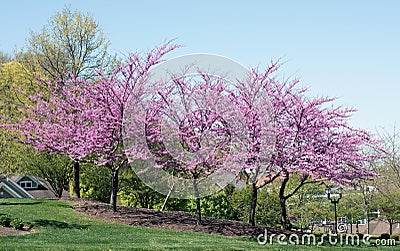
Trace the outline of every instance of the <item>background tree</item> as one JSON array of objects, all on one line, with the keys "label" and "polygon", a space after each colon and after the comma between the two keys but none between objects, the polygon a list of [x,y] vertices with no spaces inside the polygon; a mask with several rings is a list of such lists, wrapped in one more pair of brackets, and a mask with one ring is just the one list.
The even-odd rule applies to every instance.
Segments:
[{"label": "background tree", "polygon": [[395,126],[392,133],[385,131],[380,132],[380,136],[383,143],[386,155],[381,161],[372,162],[373,168],[382,176],[373,183],[375,191],[371,191],[376,194],[373,199],[372,204],[375,208],[380,209],[381,213],[385,216],[390,226],[390,234],[392,234],[394,224],[400,222],[400,146],[399,134],[396,129]]},{"label": "background tree", "polygon": [[55,14],[43,28],[41,32],[36,33],[32,32],[29,37],[27,46],[25,51],[17,53],[17,59],[27,67],[32,72],[38,72],[50,79],[55,80],[59,78],[66,80],[69,74],[84,79],[90,79],[96,76],[96,71],[100,70],[111,69],[115,60],[115,56],[108,55],[108,48],[110,44],[99,24],[90,15],[82,13],[78,11],[72,11],[69,7],[65,7],[63,10]]},{"label": "background tree", "polygon": [[[357,230],[353,228],[353,224],[357,224],[360,220],[365,219],[366,215],[365,213],[366,211],[366,200],[370,199],[366,197],[362,194],[361,187],[358,186],[354,187],[346,187],[343,191],[343,196],[338,205],[338,215],[346,218],[348,223],[350,223],[350,229],[347,230],[352,233]],[[333,209],[332,206],[331,213]]]},{"label": "background tree", "polygon": [[[301,231],[308,230],[313,231],[314,226],[322,223],[323,220],[326,219],[329,214],[329,210],[328,203],[331,203],[324,198],[325,192],[325,188],[322,184],[314,183],[303,186],[295,195],[293,195],[288,201],[288,215],[292,220],[288,223],[294,228],[300,229]],[[278,187],[281,184],[277,184]]]},{"label": "background tree", "polygon": [[27,167],[20,171],[27,174],[33,175],[42,179],[48,183],[52,192],[53,192],[56,197],[61,198],[64,190],[68,187],[70,180],[72,176],[71,167],[71,161],[68,157],[60,155],[52,154],[47,151],[35,151],[31,148],[32,155],[31,153],[32,158],[27,162]]},{"label": "background tree", "polygon": [[[44,91],[35,84],[35,79],[32,72],[28,71],[23,65],[14,61],[7,62],[9,63],[4,63],[0,69],[0,125],[11,121],[16,122],[26,114],[26,105],[33,105],[29,98],[29,95]],[[8,132],[3,128],[0,127],[0,164],[4,171],[5,172],[13,172],[18,171],[18,169],[26,167],[28,160],[33,157],[28,147],[20,143],[21,135],[16,132]]]},{"label": "background tree", "polygon": [[10,61],[11,61],[11,57],[8,54],[1,51],[0,52],[0,67],[1,69],[2,65]]},{"label": "background tree", "polygon": [[382,195],[381,192],[378,192],[377,196],[375,196],[371,203],[371,209],[375,209],[380,211],[381,215],[385,216],[386,220],[389,224],[389,234],[393,234],[393,228],[395,224],[400,223],[400,206],[399,208],[400,193],[397,191],[392,191],[388,194],[385,194],[385,196]]},{"label": "background tree", "polygon": [[[374,199],[377,195],[376,190],[376,186],[375,188],[374,184],[376,180],[359,180],[355,182],[355,186],[357,193],[358,191],[359,196],[358,200],[360,203],[359,207],[363,210],[363,216],[362,218],[366,220],[367,224],[367,231],[368,235],[370,233],[370,229],[371,213],[374,209],[376,210],[377,208],[374,208],[374,204],[373,203]],[[371,161],[372,164],[375,161]]]}]

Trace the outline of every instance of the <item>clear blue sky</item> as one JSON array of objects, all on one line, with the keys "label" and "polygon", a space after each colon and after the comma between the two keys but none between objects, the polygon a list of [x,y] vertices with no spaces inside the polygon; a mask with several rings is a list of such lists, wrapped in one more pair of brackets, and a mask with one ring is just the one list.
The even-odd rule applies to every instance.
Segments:
[{"label": "clear blue sky", "polygon": [[339,97],[338,104],[357,108],[358,111],[351,120],[352,125],[373,131],[382,126],[390,130],[396,122],[400,123],[400,1],[359,1],[355,0],[333,1],[216,1],[54,1],[47,0],[33,1],[12,0],[0,2],[0,50],[9,53],[23,46],[30,31],[39,31],[49,18],[66,5],[92,15],[100,24],[111,42],[111,50],[120,54],[151,48],[167,39],[176,38],[184,47],[169,57],[193,53],[212,53],[228,57],[248,66],[265,66],[271,60],[282,58],[286,63],[280,71],[281,75],[287,77],[299,77],[304,85],[310,88],[313,95],[325,95]]}]

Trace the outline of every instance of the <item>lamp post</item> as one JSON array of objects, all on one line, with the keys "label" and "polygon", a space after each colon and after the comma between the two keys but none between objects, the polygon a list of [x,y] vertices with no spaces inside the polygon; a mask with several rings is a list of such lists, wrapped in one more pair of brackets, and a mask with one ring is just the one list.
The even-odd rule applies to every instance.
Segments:
[{"label": "lamp post", "polygon": [[[336,235],[338,231],[337,216],[337,205],[342,197],[342,188],[340,187],[334,188],[331,186],[327,186],[326,191],[328,199],[334,204],[334,232]],[[336,196],[331,196],[333,195],[338,195]]]},{"label": "lamp post", "polygon": [[363,188],[364,199],[366,211],[367,228],[367,233],[369,236],[370,232],[370,229],[369,206],[370,199],[369,194],[370,194],[370,190],[369,186],[365,186],[367,187]]}]

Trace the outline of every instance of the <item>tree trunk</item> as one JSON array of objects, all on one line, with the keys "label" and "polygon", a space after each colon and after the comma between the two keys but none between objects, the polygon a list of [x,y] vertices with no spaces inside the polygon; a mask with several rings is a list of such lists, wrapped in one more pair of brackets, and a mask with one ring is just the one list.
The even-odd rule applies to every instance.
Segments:
[{"label": "tree trunk", "polygon": [[73,171],[74,175],[73,180],[73,197],[76,198],[80,198],[80,165],[78,161],[74,161],[73,164]]},{"label": "tree trunk", "polygon": [[62,196],[63,190],[60,190],[56,191],[57,195],[56,195],[59,200]]},{"label": "tree trunk", "polygon": [[201,211],[200,198],[198,190],[197,183],[196,179],[193,180],[194,192],[195,190],[196,204],[197,217],[197,221],[196,223],[197,225],[201,225],[202,223],[201,215]]},{"label": "tree trunk", "polygon": [[258,195],[257,194],[258,190],[255,182],[251,184],[252,188],[252,195],[249,219],[249,223],[253,226],[255,226],[255,216],[257,204],[257,199]]},{"label": "tree trunk", "polygon": [[279,191],[279,195],[281,210],[281,228],[284,229],[288,229],[287,215],[286,200],[285,191],[286,185],[289,179],[289,178],[287,175],[283,180]]},{"label": "tree trunk", "polygon": [[281,214],[281,228],[284,229],[288,229],[287,218],[286,202],[286,198],[280,198]]},{"label": "tree trunk", "polygon": [[196,198],[196,209],[198,217],[197,221],[197,225],[201,225],[202,223],[201,213],[201,209],[200,198],[198,198],[200,197]]},{"label": "tree trunk", "polygon": [[350,223],[350,231],[352,235],[353,233],[353,221],[354,223],[353,218]]},{"label": "tree trunk", "polygon": [[111,185],[111,189],[110,204],[112,205],[113,211],[117,211],[117,197],[119,182],[119,168],[113,168],[112,170]]},{"label": "tree trunk", "polygon": [[388,220],[389,224],[389,234],[392,235],[393,233],[393,227],[394,221],[390,220]]}]

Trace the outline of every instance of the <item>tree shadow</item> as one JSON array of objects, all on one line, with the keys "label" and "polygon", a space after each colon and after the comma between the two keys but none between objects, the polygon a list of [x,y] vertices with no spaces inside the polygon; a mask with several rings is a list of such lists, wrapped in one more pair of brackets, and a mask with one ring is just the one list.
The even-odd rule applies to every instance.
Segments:
[{"label": "tree shadow", "polygon": [[34,226],[46,227],[50,227],[64,229],[86,229],[91,225],[86,225],[76,224],[72,223],[72,224],[64,222],[54,220],[40,219],[39,220],[35,220],[33,223]]},{"label": "tree shadow", "polygon": [[17,202],[0,202],[0,206],[4,206],[19,205],[33,205],[40,204],[43,202],[39,201],[31,202],[32,201],[27,202],[29,201],[19,201]]}]

